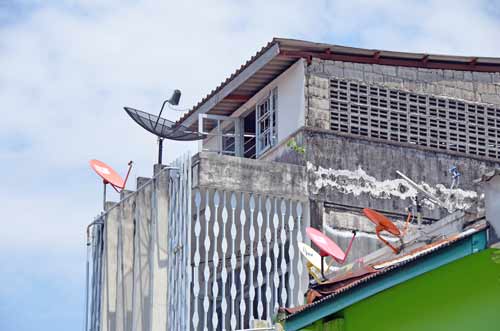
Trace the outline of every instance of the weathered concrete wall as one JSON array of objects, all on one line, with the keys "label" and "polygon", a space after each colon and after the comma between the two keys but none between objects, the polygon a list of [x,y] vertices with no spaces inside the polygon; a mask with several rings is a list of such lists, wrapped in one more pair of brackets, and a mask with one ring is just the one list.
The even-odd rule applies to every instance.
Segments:
[{"label": "weathered concrete wall", "polygon": [[[305,131],[307,167],[308,171],[308,191],[311,201],[311,226],[324,229],[341,247],[346,248],[351,235],[349,230],[354,229],[361,230],[353,247],[353,254],[348,261],[367,254],[380,247],[380,243],[373,233],[375,227],[362,216],[361,209],[366,207],[390,213],[401,213],[400,217],[391,217],[403,221],[406,208],[411,204],[416,192],[397,176],[396,170],[401,171],[418,183],[423,185],[448,204],[449,210],[436,207],[428,203],[424,204],[423,213],[424,217],[436,220],[445,216],[457,208],[470,207],[475,210],[478,201],[482,193],[477,186],[472,185],[473,180],[489,169],[495,167],[495,163],[404,147],[336,135],[331,132],[310,129]],[[453,166],[457,166],[461,172],[460,189],[450,191],[451,176],[447,171]],[[335,206],[325,210],[324,205],[325,201]],[[346,212],[344,206],[351,210]],[[367,224],[371,230],[366,229]]]},{"label": "weathered concrete wall", "polygon": [[168,171],[163,171],[161,165],[155,165],[153,183],[152,209],[151,234],[151,247],[152,251],[151,270],[152,275],[151,279],[152,307],[152,326],[151,330],[164,330],[168,329],[167,315],[167,305],[168,289],[167,285],[168,275],[167,271],[168,245],[168,231],[169,193],[169,183],[170,175]]},{"label": "weathered concrete wall", "polygon": [[159,166],[155,166],[155,175],[153,179],[141,177],[137,179],[137,191],[122,191],[120,203],[108,202],[106,206],[105,226],[104,230],[103,279],[104,283],[101,300],[101,323],[103,330],[115,331],[160,330],[168,330],[167,313],[167,291],[168,225],[170,172]]},{"label": "weathered concrete wall", "polygon": [[141,331],[145,331],[149,330],[151,322],[151,250],[151,202],[152,184],[144,185],[149,182],[149,178],[138,177],[137,180],[137,186],[138,190],[136,198],[135,217],[135,231],[134,244],[135,248],[134,255],[134,267],[133,316],[133,330]]},{"label": "weathered concrete wall", "polygon": [[306,166],[306,161],[305,154],[295,151],[287,145],[289,141],[295,141],[296,145],[301,147],[305,147],[305,142],[303,132],[303,126],[298,130],[293,134],[289,136],[261,156],[258,160],[269,161],[273,161],[283,163],[287,163],[299,165]]},{"label": "weathered concrete wall", "polygon": [[199,153],[193,157],[193,186],[208,187],[225,190],[247,192],[256,192],[303,201],[307,200],[308,195],[307,190],[307,179],[305,167],[289,164],[257,160],[228,156],[223,156],[206,153]]},{"label": "weathered concrete wall", "polygon": [[[306,165],[308,169],[308,189],[311,199],[311,224],[338,232],[329,234],[339,242],[347,244],[348,235],[343,239],[342,230],[353,228],[361,229],[368,236],[359,242],[363,247],[356,249],[368,253],[374,243],[364,226],[364,221],[359,209],[368,207],[388,212],[399,212],[403,214],[416,192],[399,179],[395,171],[400,170],[418,183],[424,185],[449,203],[449,208],[473,206],[475,200],[482,194],[472,184],[473,180],[489,169],[495,166],[494,162],[481,161],[471,158],[436,152],[427,147],[402,145],[397,143],[375,141],[368,138],[353,138],[330,131],[330,77],[358,81],[365,84],[418,93],[500,105],[500,74],[476,72],[426,69],[353,63],[313,59],[306,71],[306,128],[303,134],[306,148]],[[461,173],[460,186],[464,191],[448,191],[452,179],[447,171],[453,166],[458,166]],[[436,219],[446,216],[449,211],[426,204],[424,217]],[[290,157],[282,158],[283,153],[274,152],[273,159],[293,162]],[[325,211],[324,201],[338,205]],[[343,206],[349,206],[352,210],[346,212]]]},{"label": "weathered concrete wall", "polygon": [[134,224],[133,209],[135,205],[135,196],[132,191],[125,190],[121,192],[120,197],[121,202],[119,208],[118,244],[118,254],[117,258],[118,272],[117,276],[116,331],[132,331],[132,303],[133,281],[133,268],[134,248],[133,244],[134,238]]},{"label": "weathered concrete wall", "polygon": [[107,202],[104,209],[109,210],[104,222],[104,237],[103,274],[103,286],[101,308],[102,308],[101,321],[101,330],[105,331],[112,330],[116,330],[116,310],[117,280],[118,268],[117,261],[119,210],[116,208],[111,208],[116,204],[113,202]]},{"label": "weathered concrete wall", "polygon": [[[404,212],[405,208],[411,203],[409,198],[413,195],[409,187],[396,175],[396,170],[401,171],[418,183],[424,183],[428,185],[430,190],[438,186],[439,190],[434,191],[437,195],[441,194],[443,200],[447,199],[456,206],[463,204],[471,204],[475,194],[456,190],[451,192],[445,188],[451,184],[451,177],[448,171],[452,166],[457,166],[462,174],[460,180],[460,188],[465,191],[474,191],[478,189],[472,185],[473,180],[489,169],[494,167],[495,163],[402,147],[335,135],[331,133],[309,130],[307,140],[307,153],[309,181],[309,192],[314,200],[333,202],[337,204],[362,208],[366,207],[388,211]],[[449,212],[437,208],[431,209],[429,204],[424,211],[424,216],[436,219],[443,217]]]}]

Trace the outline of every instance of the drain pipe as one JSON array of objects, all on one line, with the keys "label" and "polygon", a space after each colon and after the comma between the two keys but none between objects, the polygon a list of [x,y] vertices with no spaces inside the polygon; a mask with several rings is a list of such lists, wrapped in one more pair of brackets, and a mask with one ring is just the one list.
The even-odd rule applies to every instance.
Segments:
[{"label": "drain pipe", "polygon": [[88,331],[88,319],[89,299],[89,267],[91,243],[90,236],[90,229],[95,225],[105,224],[104,223],[101,219],[97,219],[92,222],[87,226],[86,231],[86,265],[85,288],[85,304],[84,327],[84,331]]}]

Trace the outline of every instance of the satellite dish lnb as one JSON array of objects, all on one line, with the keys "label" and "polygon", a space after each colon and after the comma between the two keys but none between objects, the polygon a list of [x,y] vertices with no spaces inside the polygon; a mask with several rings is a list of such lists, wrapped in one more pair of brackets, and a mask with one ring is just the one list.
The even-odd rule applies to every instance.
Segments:
[{"label": "satellite dish lnb", "polygon": [[302,255],[306,260],[306,266],[309,273],[316,281],[319,285],[321,282],[321,278],[320,280],[319,274],[322,268],[321,264],[324,263],[323,269],[328,271],[327,272],[331,271],[330,266],[326,264],[318,253],[314,249],[302,242],[298,242],[298,246],[299,250]]},{"label": "satellite dish lnb", "polygon": [[90,166],[103,180],[103,210],[105,209],[106,195],[106,187],[109,183],[119,194],[123,189],[124,191],[132,166],[133,162],[131,160],[128,164],[128,170],[126,175],[125,180],[112,168],[104,162],[94,159],[89,161]]},{"label": "satellite dish lnb", "polygon": [[181,97],[181,91],[177,89],[175,89],[171,97],[168,101],[169,104],[176,106],[178,105]]}]

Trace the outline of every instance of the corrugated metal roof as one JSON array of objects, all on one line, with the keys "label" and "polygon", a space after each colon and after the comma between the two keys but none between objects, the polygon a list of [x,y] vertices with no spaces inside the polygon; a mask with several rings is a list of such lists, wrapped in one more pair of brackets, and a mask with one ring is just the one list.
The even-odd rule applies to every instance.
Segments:
[{"label": "corrugated metal roof", "polygon": [[[299,307],[295,307],[291,309],[281,308],[281,310],[290,313],[282,319],[285,320],[308,310],[317,305],[319,305],[328,300],[332,300],[339,295],[369,282],[374,279],[390,272],[396,271],[400,268],[408,264],[445,248],[486,228],[488,226],[484,221],[473,225],[464,231],[455,235],[437,241],[427,245],[424,245],[402,256],[374,264],[366,267],[377,270],[373,272],[367,272],[362,278],[355,277],[349,282],[345,282],[345,278],[341,280],[341,286],[334,288],[334,290],[311,303]],[[331,285],[335,284],[334,280],[327,283]]]},{"label": "corrugated metal roof", "polygon": [[281,74],[300,58],[308,59],[317,58],[351,62],[414,67],[437,69],[447,69],[492,72],[500,72],[500,58],[468,56],[457,56],[434,54],[400,52],[349,47],[338,45],[283,38],[274,38],[223,82],[213,90],[177,121],[192,128],[197,124],[197,113],[207,113],[223,115],[230,115],[260,90]]}]

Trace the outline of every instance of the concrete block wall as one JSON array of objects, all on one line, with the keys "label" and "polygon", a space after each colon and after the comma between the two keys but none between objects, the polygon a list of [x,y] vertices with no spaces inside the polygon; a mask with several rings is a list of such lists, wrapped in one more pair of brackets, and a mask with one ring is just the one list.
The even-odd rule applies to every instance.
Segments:
[{"label": "concrete block wall", "polygon": [[306,115],[306,125],[312,127],[329,130],[330,128],[330,102],[329,87],[330,83],[328,77],[323,77],[319,75],[310,75],[306,81],[307,86],[306,91],[306,107],[308,108],[305,113]]},{"label": "concrete block wall", "polygon": [[357,80],[370,84],[376,84],[391,88],[404,90],[417,93],[438,95],[477,102],[490,103],[500,105],[500,73],[494,73],[467,71],[432,69],[365,64],[337,61],[314,59],[308,69],[310,91],[306,95],[319,100],[328,92],[318,91],[317,88],[328,89],[328,84],[324,84],[320,78],[327,79],[333,77]]}]

